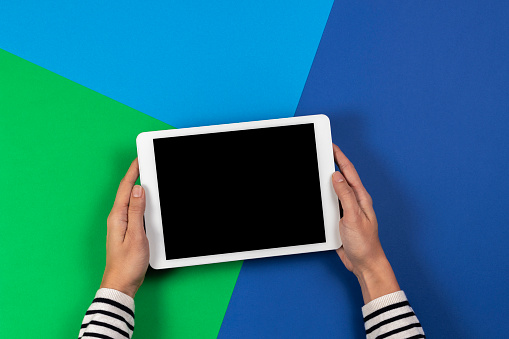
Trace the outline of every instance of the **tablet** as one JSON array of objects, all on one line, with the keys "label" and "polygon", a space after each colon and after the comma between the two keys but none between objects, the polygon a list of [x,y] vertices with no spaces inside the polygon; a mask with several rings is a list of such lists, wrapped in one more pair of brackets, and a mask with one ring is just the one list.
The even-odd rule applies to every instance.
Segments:
[{"label": "tablet", "polygon": [[150,265],[156,269],[196,265],[336,249],[341,246],[339,234],[339,204],[332,185],[331,177],[335,170],[329,119],[324,115],[308,116],[140,133],[136,139],[141,183],[146,193],[145,227],[150,249]]}]

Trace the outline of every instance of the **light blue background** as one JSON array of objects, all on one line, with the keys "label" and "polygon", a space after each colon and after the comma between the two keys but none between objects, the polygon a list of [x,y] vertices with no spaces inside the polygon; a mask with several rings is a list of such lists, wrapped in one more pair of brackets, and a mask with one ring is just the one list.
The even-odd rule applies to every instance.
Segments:
[{"label": "light blue background", "polygon": [[332,4],[332,0],[304,1],[283,1],[243,2],[235,1],[24,1],[1,2],[0,7],[0,48],[5,50],[176,127],[181,127],[293,116]]}]

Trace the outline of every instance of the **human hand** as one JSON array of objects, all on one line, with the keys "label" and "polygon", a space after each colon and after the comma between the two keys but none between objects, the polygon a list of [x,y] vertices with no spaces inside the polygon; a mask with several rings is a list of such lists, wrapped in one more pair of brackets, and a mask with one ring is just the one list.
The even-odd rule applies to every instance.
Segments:
[{"label": "human hand", "polygon": [[138,161],[137,157],[132,163],[125,176],[120,183],[114,204],[107,220],[106,265],[102,281],[101,288],[111,288],[124,293],[134,298],[135,294],[142,283],[149,264],[149,245],[144,229],[145,193],[143,188],[138,185],[134,185],[139,175]]},{"label": "human hand", "polygon": [[335,172],[332,177],[334,189],[341,203],[343,211],[343,216],[340,220],[339,225],[340,234],[343,245],[336,251],[346,268],[355,274],[359,281],[365,303],[384,295],[400,290],[398,283],[382,248],[378,235],[378,226],[376,216],[374,211],[371,197],[364,187],[356,170],[353,165],[343,153],[337,145],[333,144],[334,155],[335,161],[341,172]]}]

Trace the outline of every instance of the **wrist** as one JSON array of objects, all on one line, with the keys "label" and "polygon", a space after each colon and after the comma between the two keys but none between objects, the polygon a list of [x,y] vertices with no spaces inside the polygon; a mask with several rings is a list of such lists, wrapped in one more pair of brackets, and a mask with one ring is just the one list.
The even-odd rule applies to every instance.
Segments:
[{"label": "wrist", "polygon": [[364,303],[366,304],[375,299],[388,294],[399,291],[400,289],[393,270],[387,258],[385,256],[374,262],[373,262],[371,266],[356,273],[357,278],[361,287]]},{"label": "wrist", "polygon": [[136,293],[138,289],[138,288],[134,286],[130,286],[117,282],[106,279],[102,279],[104,280],[101,283],[100,288],[104,288],[113,289],[123,293],[129,296],[134,299]]}]

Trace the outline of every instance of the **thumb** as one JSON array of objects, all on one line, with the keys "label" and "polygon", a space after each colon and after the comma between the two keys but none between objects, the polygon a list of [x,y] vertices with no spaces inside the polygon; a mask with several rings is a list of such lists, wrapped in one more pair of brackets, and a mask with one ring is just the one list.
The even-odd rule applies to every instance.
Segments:
[{"label": "thumb", "polygon": [[145,193],[143,187],[139,185],[135,185],[132,190],[130,199],[129,203],[128,214],[128,224],[127,231],[133,235],[138,234],[145,236],[145,233],[143,223],[143,218],[145,210],[146,199],[145,198]]},{"label": "thumb", "polygon": [[355,193],[348,183],[344,176],[339,172],[337,171],[333,173],[332,178],[333,185],[335,192],[339,199],[345,216],[355,212],[359,207],[355,194]]}]

